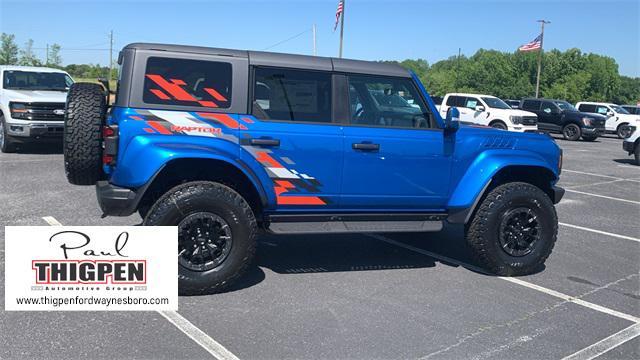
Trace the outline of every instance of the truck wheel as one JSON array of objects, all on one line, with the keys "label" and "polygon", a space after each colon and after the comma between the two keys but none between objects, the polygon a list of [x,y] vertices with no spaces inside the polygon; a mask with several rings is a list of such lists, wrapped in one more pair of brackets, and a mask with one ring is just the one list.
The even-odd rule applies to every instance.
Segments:
[{"label": "truck wheel", "polygon": [[102,174],[102,127],[104,123],[107,106],[104,88],[100,84],[84,83],[75,83],[70,87],[67,97],[65,116],[64,139],[64,152],[65,170],[68,181],[76,185],[94,185],[100,178]]},{"label": "truck wheel", "polygon": [[466,233],[466,239],[482,265],[491,272],[503,276],[525,275],[530,274],[540,268],[551,253],[557,237],[558,221],[555,209],[551,200],[542,190],[528,183],[514,182],[499,186],[491,191],[480,205]]},{"label": "truck wheel", "polygon": [[507,125],[504,122],[500,121],[495,121],[490,124],[490,127],[498,129],[507,130],[509,130],[508,129]]},{"label": "truck wheel", "polygon": [[227,186],[218,183],[198,181],[186,183],[173,188],[161,197],[152,207],[145,218],[143,226],[178,226],[179,236],[178,240],[179,284],[179,292],[183,295],[207,294],[221,292],[241,277],[251,263],[256,251],[257,223],[252,210],[242,196]]},{"label": "truck wheel", "polygon": [[581,136],[581,130],[579,126],[575,124],[566,124],[563,129],[562,132],[564,139],[571,141],[577,141]]},{"label": "truck wheel", "polygon": [[617,127],[616,132],[617,136],[622,139],[628,137],[630,131],[629,124],[627,123],[622,123]]},{"label": "truck wheel", "polygon": [[1,114],[0,116],[0,151],[4,153],[10,153],[15,152],[16,149],[15,146],[12,142],[10,137],[7,133],[6,124],[5,126],[4,118]]}]

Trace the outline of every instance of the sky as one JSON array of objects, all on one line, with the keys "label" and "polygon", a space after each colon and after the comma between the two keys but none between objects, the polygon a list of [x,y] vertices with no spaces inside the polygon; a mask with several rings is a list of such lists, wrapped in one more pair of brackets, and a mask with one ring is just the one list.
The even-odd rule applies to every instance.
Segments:
[{"label": "sky", "polygon": [[[130,42],[155,42],[306,54],[313,54],[312,24],[317,26],[317,54],[323,56],[338,56],[339,31],[333,31],[338,0],[224,1],[179,1],[101,1],[97,0],[69,1],[0,0],[0,32],[15,34],[18,45],[22,47],[28,39],[33,39],[37,56],[44,58],[46,45],[56,43],[62,46],[63,63],[91,63],[108,64],[109,32],[113,29],[115,53]],[[480,48],[513,52],[519,46],[532,40],[539,34],[540,24],[535,21],[543,18],[552,22],[545,27],[544,49],[564,49],[575,48],[612,57],[618,62],[620,74],[640,78],[640,0],[589,1],[563,0],[512,1],[496,0],[475,1],[471,0],[409,1],[346,0],[345,12],[344,57],[367,60],[401,60],[409,58],[422,58],[431,63],[456,55],[460,47],[463,55],[471,56]]]}]

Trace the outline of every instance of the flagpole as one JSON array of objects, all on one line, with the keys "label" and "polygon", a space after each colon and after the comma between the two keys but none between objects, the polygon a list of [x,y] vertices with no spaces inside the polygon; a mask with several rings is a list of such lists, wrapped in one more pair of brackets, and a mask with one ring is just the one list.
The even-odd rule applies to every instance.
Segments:
[{"label": "flagpole", "polygon": [[538,54],[537,73],[536,83],[535,98],[539,98],[539,89],[541,70],[541,65],[543,49],[544,33],[544,28],[545,24],[549,24],[550,22],[543,19],[542,20],[538,20],[536,21],[541,23],[541,34],[540,49]]},{"label": "flagpole", "polygon": [[339,58],[342,58],[343,50],[343,42],[344,24],[345,10],[346,4],[346,0],[343,0],[342,5],[341,21],[340,30],[340,41],[339,54]]}]

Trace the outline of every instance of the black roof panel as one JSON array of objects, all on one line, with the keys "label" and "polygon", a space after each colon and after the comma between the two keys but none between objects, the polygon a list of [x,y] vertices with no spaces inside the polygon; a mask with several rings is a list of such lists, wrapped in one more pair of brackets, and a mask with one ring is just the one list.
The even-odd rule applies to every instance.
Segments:
[{"label": "black roof panel", "polygon": [[302,55],[268,52],[239,50],[193,46],[165,44],[145,43],[133,43],[125,46],[125,49],[135,49],[165,51],[211,55],[239,57],[244,58],[249,58],[250,65],[255,65],[285,67],[324,71],[331,71],[389,76],[410,77],[410,72],[397,64],[369,61],[354,60],[323,57]]}]

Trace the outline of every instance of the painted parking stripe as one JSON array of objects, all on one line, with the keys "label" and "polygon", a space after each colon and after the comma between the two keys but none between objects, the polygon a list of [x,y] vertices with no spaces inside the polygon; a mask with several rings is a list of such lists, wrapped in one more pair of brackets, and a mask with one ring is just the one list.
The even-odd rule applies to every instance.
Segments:
[{"label": "painted parking stripe", "polygon": [[[635,323],[640,322],[640,318],[611,309],[595,304],[583,300],[554,290],[550,289],[512,277],[504,277],[498,276],[497,278],[538,291],[557,298],[600,312],[630,321]],[[366,234],[368,236],[381,241],[404,248],[408,250],[423,254],[439,260],[443,262],[461,266],[466,268],[483,274],[492,275],[482,268],[459,261],[445,256],[422,249],[394,240],[378,234]]]},{"label": "painted parking stripe", "polygon": [[618,346],[639,336],[640,334],[640,324],[636,323],[616,333],[573,354],[562,359],[565,360],[590,360],[595,358]]},{"label": "painted parking stripe", "polygon": [[[222,360],[240,360],[236,356],[219,343],[179,314],[174,311],[156,311],[177,328],[217,359]],[[52,216],[46,216],[41,218],[52,226],[61,226],[63,225]]]},{"label": "painted parking stripe", "polygon": [[586,175],[594,176],[598,177],[607,178],[618,180],[623,180],[635,182],[640,182],[640,180],[634,179],[630,179],[618,177],[607,175],[605,175],[594,173],[579,171],[566,169],[562,169],[562,172],[566,172],[579,174]]},{"label": "painted parking stripe", "polygon": [[595,233],[599,234],[618,238],[638,242],[640,242],[640,239],[628,236],[622,235],[617,234],[603,231],[589,228],[570,224],[566,223],[559,222],[559,225],[576,229]]},{"label": "painted parking stripe", "polygon": [[613,200],[630,203],[640,205],[640,201],[637,201],[619,198],[602,195],[586,192],[570,189],[565,189],[566,192],[568,192],[580,194],[585,195]]}]

